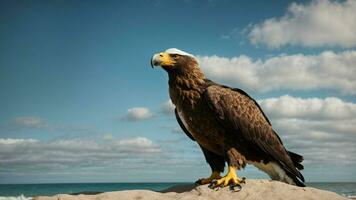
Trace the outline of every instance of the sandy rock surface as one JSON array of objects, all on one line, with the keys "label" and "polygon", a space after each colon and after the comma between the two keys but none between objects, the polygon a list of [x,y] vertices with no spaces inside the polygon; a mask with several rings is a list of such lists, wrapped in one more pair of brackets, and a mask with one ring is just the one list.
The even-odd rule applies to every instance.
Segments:
[{"label": "sandy rock surface", "polygon": [[259,199],[270,200],[284,200],[288,199],[293,200],[343,200],[348,199],[333,192],[321,190],[309,187],[301,188],[276,181],[262,180],[247,180],[240,192],[231,192],[227,187],[218,191],[211,190],[207,185],[197,186],[192,184],[180,185],[158,192],[146,190],[133,190],[110,192],[101,193],[93,195],[83,194],[75,195],[61,194],[49,197],[44,196],[36,197],[35,200],[113,200],[188,200],[216,200],[220,199],[229,200],[237,199],[242,200],[255,200]]}]

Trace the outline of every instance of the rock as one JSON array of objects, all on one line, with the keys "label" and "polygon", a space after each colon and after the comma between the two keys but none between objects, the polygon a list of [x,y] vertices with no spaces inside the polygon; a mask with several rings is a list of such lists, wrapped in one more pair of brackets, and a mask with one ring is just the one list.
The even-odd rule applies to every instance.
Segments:
[{"label": "rock", "polygon": [[94,195],[81,194],[77,195],[60,194],[55,196],[48,197],[44,196],[35,197],[35,200],[112,200],[187,200],[215,200],[222,199],[227,200],[231,199],[246,200],[255,200],[259,199],[270,200],[284,200],[288,199],[291,200],[299,200],[303,199],[314,200],[345,200],[348,199],[333,192],[307,187],[303,188],[290,185],[278,181],[260,180],[247,180],[240,192],[231,192],[228,188],[224,188],[218,191],[211,190],[207,185],[197,186],[192,184],[178,185],[162,191],[158,192],[147,190],[131,190],[99,193]]}]

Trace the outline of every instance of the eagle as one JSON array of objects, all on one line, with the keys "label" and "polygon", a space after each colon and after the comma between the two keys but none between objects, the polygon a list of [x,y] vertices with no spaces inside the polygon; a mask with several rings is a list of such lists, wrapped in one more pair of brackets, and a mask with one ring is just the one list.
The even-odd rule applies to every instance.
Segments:
[{"label": "eagle", "polygon": [[[233,190],[242,188],[241,184],[245,183],[245,178],[239,178],[236,171],[242,169],[248,164],[253,165],[262,171],[268,174],[272,180],[276,180],[297,186],[304,187],[304,178],[300,171],[304,168],[302,164],[303,158],[301,155],[289,151],[285,148],[281,139],[273,128],[269,120],[262,110],[258,103],[243,90],[226,86],[209,80],[203,73],[195,56],[184,51],[175,48],[171,48],[153,55],[151,59],[151,66],[161,66],[168,74],[169,94],[172,102],[175,106],[175,115],[178,123],[183,131],[189,138],[198,143],[203,153],[207,163],[210,165],[212,172],[209,177],[200,179],[195,182],[198,184],[209,184],[210,187],[217,189],[228,186]],[[225,176],[220,175],[224,170],[226,162],[228,166],[228,170]]]}]

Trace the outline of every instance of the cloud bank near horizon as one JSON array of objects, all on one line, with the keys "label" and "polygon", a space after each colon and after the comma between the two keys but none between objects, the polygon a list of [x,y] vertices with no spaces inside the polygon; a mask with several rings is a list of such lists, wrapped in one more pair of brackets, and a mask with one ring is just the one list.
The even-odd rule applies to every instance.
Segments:
[{"label": "cloud bank near horizon", "polygon": [[[193,168],[197,165],[205,165],[200,151],[197,146],[191,145],[188,149],[178,146],[180,142],[189,140],[184,133],[180,132],[182,140],[170,141],[153,141],[145,137],[120,138],[106,137],[95,139],[81,139],[77,138],[67,139],[58,139],[50,141],[44,141],[33,139],[0,138],[0,162],[4,168],[0,169],[0,174],[20,174],[25,167],[27,171],[38,173],[43,170],[53,173],[78,173],[78,169],[91,173],[113,169],[124,169],[130,171],[126,166],[134,166],[138,169],[145,168],[149,166],[153,168],[162,166],[169,167]],[[354,147],[356,130],[356,103],[348,102],[336,97],[318,98],[302,98],[285,95],[274,98],[268,98],[257,100],[289,150],[299,153],[305,157],[305,166],[313,166],[328,165],[351,166],[356,164],[356,151]],[[330,163],[330,158],[337,159],[338,163]],[[165,101],[163,105],[168,105]]]}]

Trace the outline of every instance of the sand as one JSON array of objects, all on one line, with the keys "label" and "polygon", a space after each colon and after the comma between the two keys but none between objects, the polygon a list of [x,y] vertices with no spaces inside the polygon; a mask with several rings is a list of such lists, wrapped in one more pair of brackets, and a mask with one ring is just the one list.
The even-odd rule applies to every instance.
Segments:
[{"label": "sand", "polygon": [[49,197],[43,196],[35,197],[35,200],[112,200],[187,200],[216,200],[220,199],[227,200],[233,199],[244,200],[255,200],[259,199],[270,200],[284,200],[288,199],[293,200],[337,200],[348,199],[333,192],[307,187],[303,188],[290,185],[278,181],[262,180],[247,180],[240,192],[231,192],[228,188],[224,188],[218,191],[211,190],[207,185],[199,186],[192,184],[180,185],[158,192],[147,190],[133,190],[109,192],[94,194],[83,194],[75,195],[61,194]]}]

